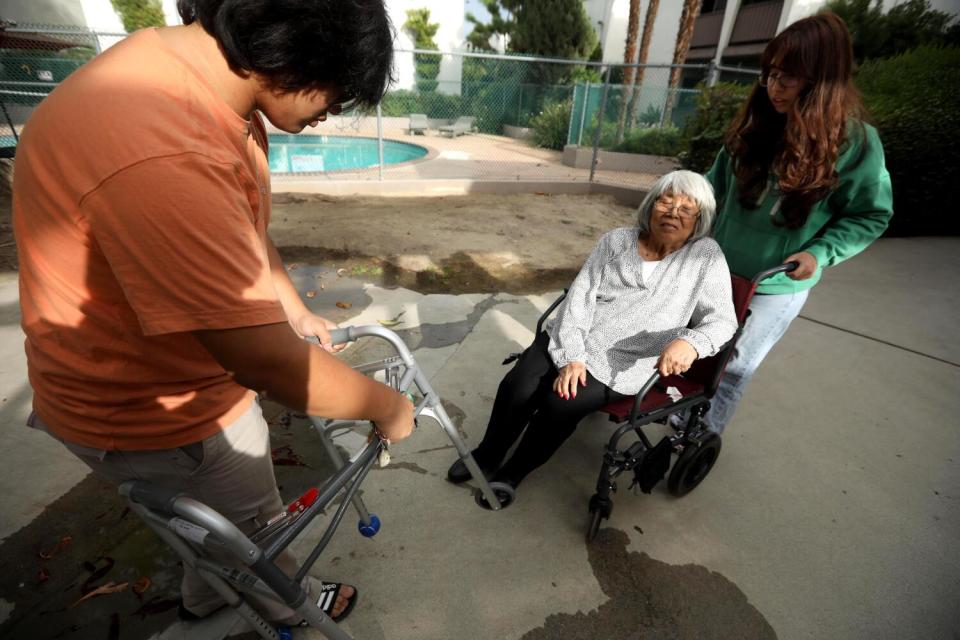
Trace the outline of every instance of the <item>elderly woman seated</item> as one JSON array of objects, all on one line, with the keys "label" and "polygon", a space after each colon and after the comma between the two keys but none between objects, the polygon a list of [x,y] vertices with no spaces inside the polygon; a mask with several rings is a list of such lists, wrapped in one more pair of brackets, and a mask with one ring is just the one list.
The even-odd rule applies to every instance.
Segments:
[{"label": "elderly woman seated", "polygon": [[[711,187],[701,175],[687,171],[675,171],[660,178],[642,203],[637,227],[615,229],[603,236],[578,274],[552,325],[539,335],[500,384],[485,436],[473,455],[488,478],[516,487],[527,475],[547,461],[575,429],[581,419],[609,403],[636,394],[657,368],[663,376],[684,373],[696,359],[715,355],[734,334],[737,324],[733,306],[730,276],[723,252],[709,236],[716,205]],[[468,480],[471,474],[460,460],[448,470],[448,477],[454,484]],[[504,463],[505,456],[519,437],[520,441],[511,457]]]}]

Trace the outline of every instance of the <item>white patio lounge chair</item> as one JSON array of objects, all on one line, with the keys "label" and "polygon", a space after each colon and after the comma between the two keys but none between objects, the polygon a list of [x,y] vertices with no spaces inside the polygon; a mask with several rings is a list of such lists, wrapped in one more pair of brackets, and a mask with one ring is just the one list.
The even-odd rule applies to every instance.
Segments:
[{"label": "white patio lounge chair", "polygon": [[449,134],[452,138],[462,134],[466,134],[471,132],[476,118],[472,116],[460,116],[453,124],[441,126],[438,130],[442,134]]},{"label": "white patio lounge chair", "polygon": [[413,135],[418,134],[425,135],[429,129],[429,125],[427,115],[416,113],[409,114],[409,122],[407,132],[408,134]]}]

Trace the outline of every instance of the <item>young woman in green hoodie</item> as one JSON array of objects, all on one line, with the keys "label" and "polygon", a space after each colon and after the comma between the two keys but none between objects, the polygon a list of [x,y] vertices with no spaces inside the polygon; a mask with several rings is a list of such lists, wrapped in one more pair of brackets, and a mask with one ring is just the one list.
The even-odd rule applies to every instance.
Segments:
[{"label": "young woman in green hoodie", "polygon": [[823,13],[795,22],[770,42],[763,53],[761,78],[729,130],[724,146],[706,177],[714,187],[718,208],[714,235],[725,254],[731,271],[746,276],[793,260],[800,264],[795,271],[765,280],[751,304],[751,313],[706,420],[718,434],[724,429],[755,370],[801,310],[810,288],[819,281],[823,269],[856,255],[883,233],[892,214],[892,191],[877,130],[864,121],[865,113],[852,77],[853,58],[850,35],[842,19],[831,13]]}]

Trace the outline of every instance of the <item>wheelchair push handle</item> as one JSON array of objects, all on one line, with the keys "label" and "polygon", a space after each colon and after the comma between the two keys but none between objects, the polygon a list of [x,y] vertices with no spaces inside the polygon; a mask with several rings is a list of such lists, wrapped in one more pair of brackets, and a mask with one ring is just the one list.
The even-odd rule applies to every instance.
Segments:
[{"label": "wheelchair push handle", "polygon": [[791,262],[784,263],[770,269],[765,270],[758,273],[752,278],[752,283],[757,284],[766,279],[780,273],[788,273],[796,270],[799,266],[799,262],[795,261],[789,261]]}]

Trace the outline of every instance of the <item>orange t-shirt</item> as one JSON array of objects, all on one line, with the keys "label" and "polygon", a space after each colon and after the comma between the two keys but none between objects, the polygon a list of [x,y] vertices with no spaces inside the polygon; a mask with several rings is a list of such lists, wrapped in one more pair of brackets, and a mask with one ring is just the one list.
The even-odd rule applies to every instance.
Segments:
[{"label": "orange t-shirt", "polygon": [[248,408],[254,393],[236,384],[191,334],[194,330],[230,328],[282,322],[286,320],[271,279],[266,243],[270,196],[265,130],[257,115],[249,123],[232,111],[189,62],[171,50],[154,30],[134,34],[72,74],[36,108],[20,140],[15,166],[13,215],[20,260],[20,299],[34,409],[56,434],[67,440],[99,449],[141,450],[177,447],[206,438],[231,423]]}]

